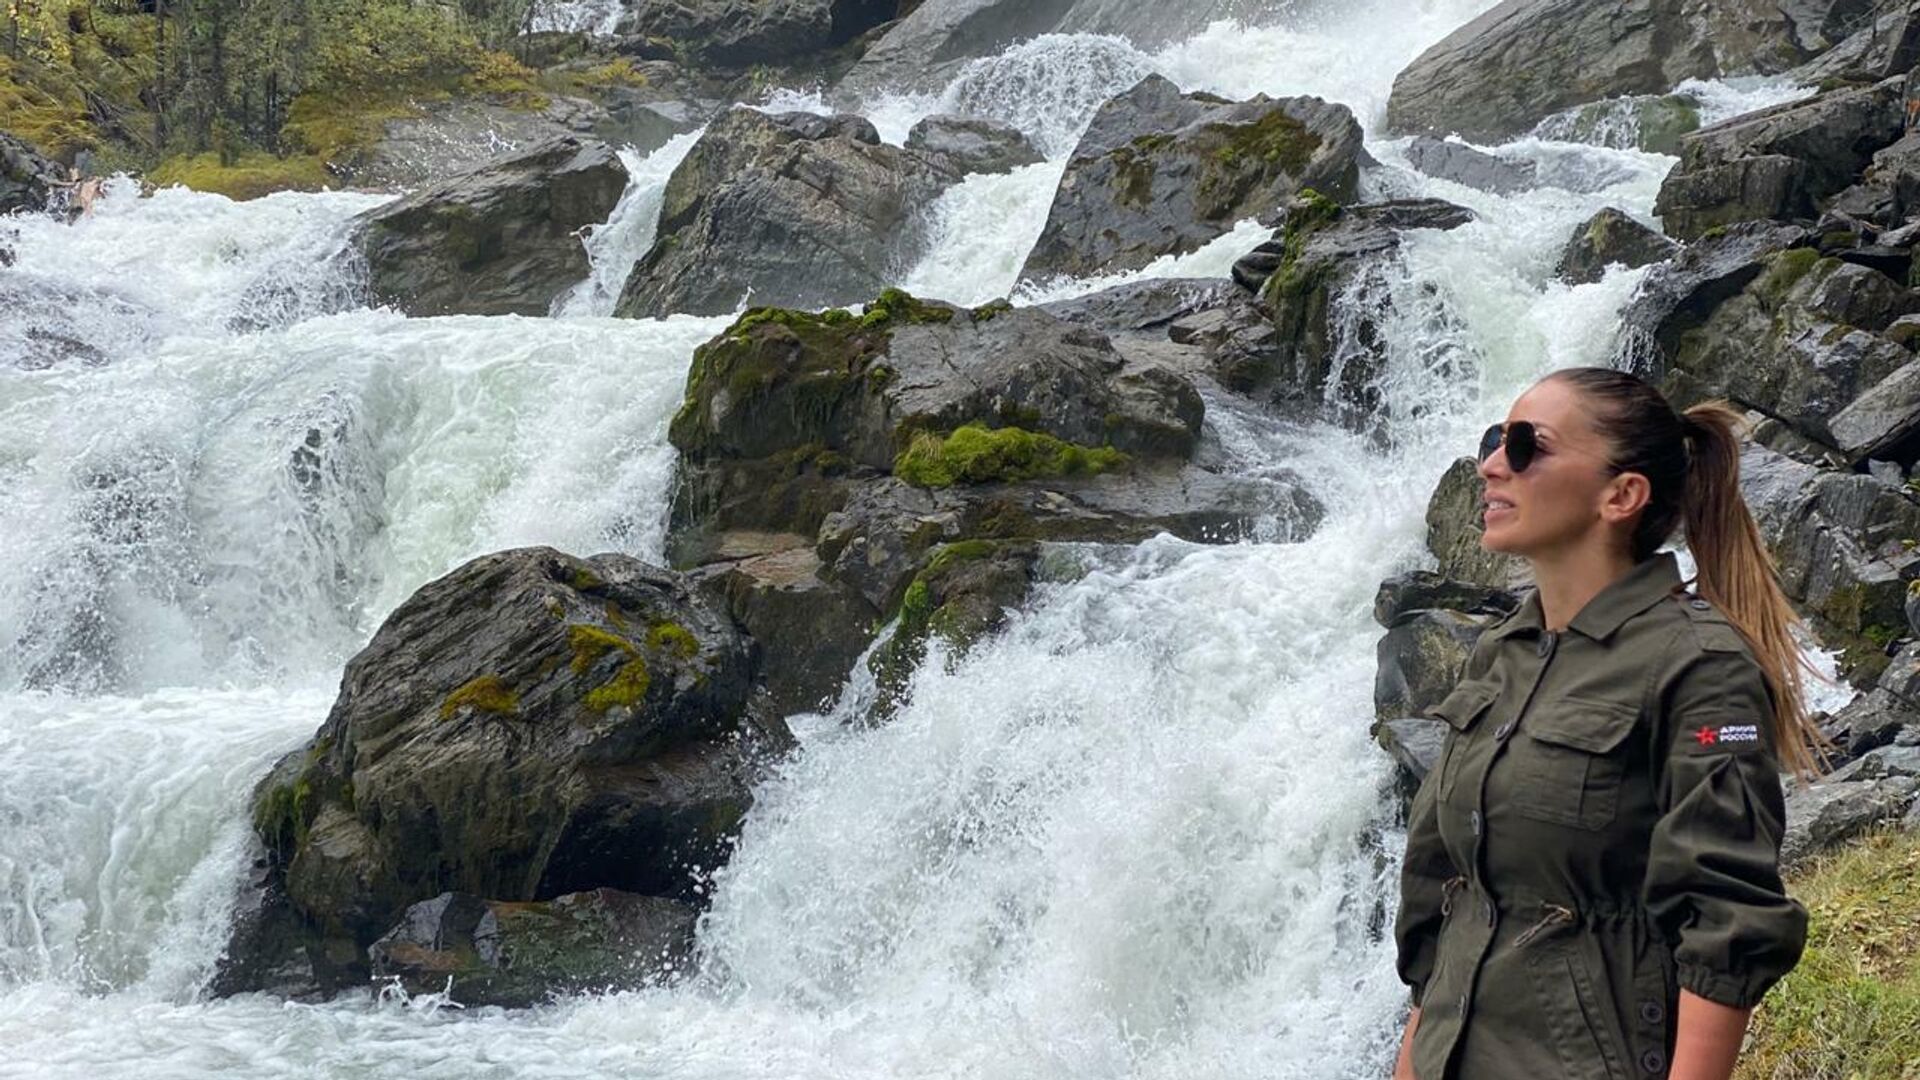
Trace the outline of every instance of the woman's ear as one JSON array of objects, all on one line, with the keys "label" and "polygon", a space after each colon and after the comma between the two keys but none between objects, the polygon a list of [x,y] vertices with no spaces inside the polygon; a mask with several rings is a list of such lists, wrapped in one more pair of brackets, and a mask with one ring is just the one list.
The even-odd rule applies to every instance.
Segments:
[{"label": "woman's ear", "polygon": [[1636,472],[1624,472],[1614,477],[1602,494],[1600,509],[1602,520],[1611,524],[1625,522],[1640,514],[1649,503],[1651,492],[1650,483],[1644,475]]}]

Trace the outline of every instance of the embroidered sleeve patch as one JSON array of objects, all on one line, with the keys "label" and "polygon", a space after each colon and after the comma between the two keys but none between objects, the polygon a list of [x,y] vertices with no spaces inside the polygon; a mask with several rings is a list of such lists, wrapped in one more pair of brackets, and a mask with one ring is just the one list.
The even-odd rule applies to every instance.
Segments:
[{"label": "embroidered sleeve patch", "polygon": [[1687,743],[1697,752],[1723,752],[1762,749],[1764,745],[1759,725],[1747,723],[1743,724],[1696,724],[1687,728]]}]

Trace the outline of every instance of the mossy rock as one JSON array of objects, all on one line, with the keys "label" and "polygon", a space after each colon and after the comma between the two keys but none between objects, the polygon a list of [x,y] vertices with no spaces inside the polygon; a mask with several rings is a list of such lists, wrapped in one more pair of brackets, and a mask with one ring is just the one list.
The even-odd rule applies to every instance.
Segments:
[{"label": "mossy rock", "polygon": [[1095,475],[1124,467],[1130,460],[1127,455],[1111,447],[1086,447],[1016,427],[994,428],[969,423],[945,436],[923,432],[896,460],[893,474],[916,486],[930,488],[967,484],[1005,483],[1059,476]]},{"label": "mossy rock", "polygon": [[894,613],[892,635],[869,657],[869,668],[875,677],[877,693],[869,719],[876,722],[891,716],[904,702],[913,674],[926,659],[929,640],[938,637],[956,660],[1003,625],[1006,610],[1023,603],[1034,581],[1040,557],[1039,545],[1030,542],[969,539],[942,545],[931,550],[926,563],[907,586]]}]

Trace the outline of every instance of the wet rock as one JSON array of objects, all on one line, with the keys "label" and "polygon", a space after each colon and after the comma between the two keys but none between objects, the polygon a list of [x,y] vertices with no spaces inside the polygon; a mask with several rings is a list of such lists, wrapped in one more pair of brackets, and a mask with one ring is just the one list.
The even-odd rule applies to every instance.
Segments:
[{"label": "wet rock", "polygon": [[1285,351],[1269,311],[1242,291],[1236,290],[1219,304],[1183,316],[1168,326],[1167,335],[1173,343],[1199,349],[1211,377],[1230,390],[1249,394],[1276,381]]},{"label": "wet rock", "polygon": [[1867,752],[1858,759],[1840,768],[1823,778],[1823,782],[1834,783],[1877,780],[1893,777],[1920,778],[1920,745],[1905,745],[1887,744]]},{"label": "wet rock", "polygon": [[1891,746],[1903,729],[1920,722],[1920,714],[1910,699],[1904,699],[1882,686],[1857,697],[1828,720],[1823,729],[1846,759],[1858,758],[1880,748]]},{"label": "wet rock", "polygon": [[710,588],[771,663],[765,664],[759,690],[774,716],[821,710],[839,693],[853,659],[866,650],[884,611],[857,592],[828,579],[813,536],[736,530],[719,535],[711,560],[692,574]]},{"label": "wet rock", "polygon": [[22,140],[0,131],[0,215],[21,211],[38,212],[58,208],[64,198],[68,172],[55,162],[39,154]]},{"label": "wet rock", "polygon": [[1423,715],[1449,694],[1463,673],[1472,649],[1483,630],[1495,620],[1493,616],[1477,616],[1450,610],[1414,610],[1397,619],[1377,645],[1377,665],[1374,695],[1376,717],[1382,720]]},{"label": "wet rock", "polygon": [[903,593],[892,632],[868,660],[878,692],[873,715],[877,720],[889,716],[904,699],[913,674],[926,659],[930,642],[938,640],[951,660],[959,660],[978,642],[1001,628],[1008,613],[1023,603],[1034,581],[1040,547],[1031,541],[971,540],[934,547],[924,569],[916,574]]},{"label": "wet rock", "polygon": [[1474,457],[1458,458],[1440,480],[1426,510],[1427,545],[1438,560],[1438,573],[1453,581],[1507,589],[1530,581],[1530,572],[1524,559],[1485,550],[1480,542],[1484,529],[1483,484],[1478,475],[1478,462]]},{"label": "wet rock", "polygon": [[1912,247],[1912,233],[1902,231],[1920,212],[1920,135],[1909,133],[1874,153],[1872,159],[1858,183],[1834,197],[1829,205],[1834,209],[1892,231],[1883,235],[1883,241],[1899,247]]},{"label": "wet rock", "polygon": [[1722,395],[1783,421],[1805,435],[1838,450],[1854,463],[1873,458],[1911,463],[1920,452],[1914,437],[1920,432],[1919,372],[1903,372],[1913,354],[1877,333],[1920,306],[1920,298],[1876,271],[1821,256],[1808,248],[1766,255],[1763,273],[1749,281],[1741,291],[1716,305],[1701,323],[1676,335],[1671,324],[1655,331],[1656,338],[1674,342],[1658,372],[1669,395],[1685,403]]},{"label": "wet rock", "polygon": [[737,107],[713,122],[671,177],[664,193],[657,239],[629,276],[615,312],[625,317],[659,317],[675,313],[714,315],[733,312],[748,295],[758,304],[818,309],[877,295],[921,240],[917,213],[957,178],[904,150],[883,144],[869,121],[852,115],[826,117],[808,113],[771,114]]},{"label": "wet rock", "polygon": [[1847,649],[1847,666],[1856,685],[1871,685],[1888,663],[1883,648],[1905,630],[1906,581],[1920,573],[1920,556],[1907,550],[1900,540],[1920,535],[1920,504],[1907,489],[1866,474],[1843,471],[1791,459],[1764,446],[1752,443],[1742,450],[1742,491],[1775,558],[1783,590],[1812,621],[1826,643]]},{"label": "wet rock", "polygon": [[1727,299],[1737,295],[1767,271],[1778,253],[1812,244],[1812,238],[1805,228],[1768,222],[1754,222],[1730,226],[1685,246],[1678,255],[1648,272],[1622,315],[1628,365],[1660,372],[1679,349],[1683,339],[1705,323]]},{"label": "wet rock", "polygon": [[399,924],[368,948],[372,975],[378,981],[393,981],[412,994],[446,992],[452,1001],[468,1006],[533,1007],[564,995],[640,989],[666,977],[691,955],[697,908],[677,901],[598,888],[541,902],[505,902],[450,892],[408,907]]},{"label": "wet rock", "polygon": [[1375,621],[1384,628],[1389,628],[1414,612],[1446,610],[1475,615],[1505,615],[1516,609],[1521,600],[1518,594],[1506,588],[1453,579],[1432,571],[1414,571],[1388,579],[1382,584],[1376,598],[1373,614]]},{"label": "wet rock", "polygon": [[1038,305],[1040,309],[1062,320],[1096,329],[1108,335],[1163,331],[1184,318],[1213,309],[1234,299],[1235,290],[1230,282],[1219,278],[1162,278],[1130,282],[1078,297]]},{"label": "wet rock", "polygon": [[1379,722],[1373,731],[1376,740],[1398,765],[1407,781],[1416,789],[1438,762],[1448,725],[1443,721],[1420,718],[1403,718]]},{"label": "wet rock", "polygon": [[1789,73],[1787,79],[1796,85],[1812,86],[1839,80],[1874,81],[1905,73],[1920,63],[1920,15],[1903,8],[1879,14],[1856,29],[1841,42],[1814,59]]},{"label": "wet rock", "polygon": [[[1280,348],[1271,390],[1275,404],[1357,427],[1376,415],[1379,402],[1375,381],[1383,349],[1376,323],[1380,310],[1364,298],[1348,311],[1336,311],[1336,301],[1363,292],[1368,275],[1379,275],[1401,244],[1403,231],[1420,228],[1455,228],[1473,219],[1470,211],[1438,200],[1411,200],[1343,208],[1324,198],[1307,197],[1294,200],[1276,237],[1239,261],[1233,270],[1236,282],[1261,281],[1261,297],[1272,310]],[[1374,290],[1384,300],[1384,287]]]},{"label": "wet rock", "polygon": [[905,144],[906,148],[931,158],[949,173],[961,176],[980,174],[1003,174],[1045,160],[1044,154],[1017,128],[988,118],[939,114],[924,118],[911,129]]},{"label": "wet rock", "polygon": [[1536,126],[1533,133],[1540,138],[1589,144],[1619,149],[1633,149],[1678,156],[1684,136],[1699,129],[1701,125],[1700,102],[1686,94],[1643,94],[1592,102],[1547,117]]},{"label": "wet rock", "polygon": [[1456,133],[1476,143],[1499,143],[1526,131],[1547,116],[1584,103],[1635,94],[1663,94],[1687,78],[1712,78],[1748,72],[1778,73],[1806,60],[1812,53],[1797,39],[1794,22],[1767,0],[1652,0],[1623,7],[1576,0],[1505,0],[1426,51],[1396,78],[1387,109],[1387,128],[1393,134]]},{"label": "wet rock", "polygon": [[1184,95],[1167,79],[1151,76],[1101,109],[1073,153],[1042,234],[1021,272],[1022,280],[1088,276],[1142,268],[1160,256],[1192,252],[1249,217],[1270,218],[1297,192],[1311,188],[1335,200],[1352,199],[1363,152],[1361,128],[1347,108],[1309,97],[1274,100],[1261,96],[1238,104],[1204,94]]},{"label": "wet rock", "polygon": [[1610,207],[1602,210],[1577,229],[1563,253],[1557,268],[1557,276],[1572,284],[1586,284],[1601,281],[1608,266],[1622,265],[1628,268],[1637,268],[1666,260],[1678,250],[1678,245],[1619,210]]},{"label": "wet rock", "polygon": [[554,299],[586,277],[591,267],[576,231],[606,221],[629,180],[624,167],[607,145],[569,136],[551,140],[516,156],[490,164],[358,216],[355,223],[373,297],[413,315],[496,314],[546,315]]},{"label": "wet rock", "polygon": [[1420,135],[1411,141],[1406,151],[1408,159],[1415,169],[1426,175],[1497,194],[1511,194],[1538,186],[1537,166],[1533,162],[1507,159],[1483,152],[1462,143]]},{"label": "wet rock", "polygon": [[1787,824],[1781,847],[1781,866],[1789,872],[1811,857],[1848,841],[1876,826],[1898,821],[1915,801],[1916,793],[1920,793],[1920,780],[1903,776],[1876,780],[1816,784],[1800,789],[1790,790],[1787,800]]},{"label": "wet rock", "polygon": [[1692,241],[1718,226],[1763,219],[1789,220],[1815,217],[1821,203],[1857,182],[1878,151],[1901,137],[1903,121],[1901,80],[1892,79],[1870,86],[1836,90],[1811,99],[1741,116],[1690,135],[1683,142],[1682,161],[1665,179],[1654,209],[1670,235]]},{"label": "wet rock", "polygon": [[792,60],[852,39],[892,18],[894,4],[871,0],[635,0],[617,27],[617,33],[647,39],[664,39],[682,45],[692,58],[703,64],[735,68]]},{"label": "wet rock", "polygon": [[598,130],[607,124],[606,110],[580,98],[555,97],[541,110],[517,108],[469,97],[420,103],[417,114],[385,121],[382,137],[361,155],[334,163],[356,187],[411,189],[445,183],[453,178],[553,140],[570,137],[606,139]]},{"label": "wet rock", "polygon": [[299,966],[322,994],[366,983],[366,947],[394,926],[408,906],[450,890],[501,900],[538,901],[603,887],[698,904],[701,891],[693,868],[719,865],[750,799],[756,754],[785,748],[783,730],[749,723],[746,710],[755,656],[726,613],[705,602],[681,576],[617,554],[580,559],[538,547],[482,557],[423,587],[388,618],[367,648],[349,661],[334,708],[311,743],[283,759],[255,791],[251,818],[265,853],[269,901],[293,918],[241,923],[218,984],[224,993],[256,989],[244,976]]},{"label": "wet rock", "polygon": [[[1210,472],[1192,462],[1204,408],[1191,382],[1167,368],[1128,359],[1107,335],[1040,310],[994,305],[968,311],[889,292],[863,316],[756,309],[696,353],[686,402],[669,427],[685,465],[671,513],[669,555],[718,589],[764,650],[767,692],[776,707],[813,710],[839,686],[880,625],[893,620],[941,545],[1067,541],[1134,543],[1165,531],[1200,543],[1305,536],[1323,512],[1290,475],[1247,477]],[[940,589],[1010,601],[1012,576],[990,588],[940,579],[930,614],[949,602]],[[969,642],[998,624],[969,600],[950,614]],[[908,634],[885,662],[894,695],[920,653]],[[1141,313],[1116,299],[1105,316],[1137,319]]]}]

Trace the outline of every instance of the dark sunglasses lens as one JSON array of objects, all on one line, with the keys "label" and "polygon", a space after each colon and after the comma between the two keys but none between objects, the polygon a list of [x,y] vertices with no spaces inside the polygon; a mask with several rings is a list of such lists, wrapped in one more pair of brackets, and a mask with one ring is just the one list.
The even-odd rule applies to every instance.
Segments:
[{"label": "dark sunglasses lens", "polygon": [[1502,440],[1502,425],[1496,424],[1489,427],[1483,435],[1479,445],[1479,460],[1484,463],[1501,444]]},{"label": "dark sunglasses lens", "polygon": [[1513,472],[1518,473],[1525,471],[1533,460],[1537,447],[1534,428],[1530,423],[1522,421],[1508,425],[1505,443],[1508,463]]}]

